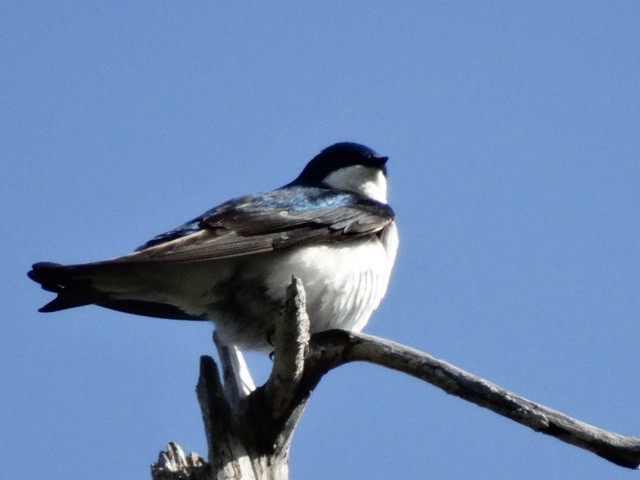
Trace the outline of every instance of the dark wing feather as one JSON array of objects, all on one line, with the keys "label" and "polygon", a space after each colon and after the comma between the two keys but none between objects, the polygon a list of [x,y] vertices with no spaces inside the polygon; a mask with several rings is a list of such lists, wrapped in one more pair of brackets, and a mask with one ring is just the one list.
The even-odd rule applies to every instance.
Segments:
[{"label": "dark wing feather", "polygon": [[[299,245],[319,243],[334,243],[376,234],[394,220],[394,213],[389,206],[357,195],[345,192],[336,193],[325,189],[303,189],[298,188],[278,191],[269,194],[244,197],[222,205],[184,226],[183,230],[177,229],[165,235],[166,241],[157,241],[164,236],[157,237],[135,253],[115,259],[110,262],[142,262],[151,261],[170,262],[175,261],[182,262],[221,259],[244,255],[256,254]],[[197,222],[198,230],[193,227]]]},{"label": "dark wing feather", "polygon": [[35,264],[28,275],[45,289],[58,294],[57,298],[43,307],[41,311],[49,312],[94,303],[105,307],[132,313],[170,318],[194,318],[173,306],[144,301],[114,300],[107,292],[94,288],[92,279],[105,275],[121,276],[125,278],[136,277],[139,268],[148,268],[148,263],[187,262],[222,259],[260,253],[302,245],[344,242],[381,233],[394,219],[394,213],[388,206],[351,193],[304,187],[288,187],[268,194],[244,197],[224,204],[179,228],[156,237],[132,254],[99,262],[66,266],[48,263]]}]

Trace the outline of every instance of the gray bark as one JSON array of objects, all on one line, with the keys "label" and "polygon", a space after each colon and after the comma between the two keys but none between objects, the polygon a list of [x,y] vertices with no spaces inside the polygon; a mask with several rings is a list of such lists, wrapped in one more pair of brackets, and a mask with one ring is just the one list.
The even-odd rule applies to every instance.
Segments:
[{"label": "gray bark", "polygon": [[309,337],[309,324],[305,309],[305,295],[301,282],[294,278],[287,292],[287,300],[281,321],[277,323],[274,338],[274,360],[272,372],[266,385],[255,388],[240,352],[217,341],[225,382],[223,386],[214,359],[202,356],[197,392],[202,411],[209,450],[207,463],[195,454],[185,457],[177,445],[171,443],[167,452],[161,452],[159,461],[151,467],[154,480],[183,479],[229,479],[284,480],[288,479],[288,459],[292,435],[311,393],[324,374],[341,365],[355,361],[364,361],[403,372],[542,433],[587,450],[620,466],[634,468],[640,466],[640,439],[607,431],[572,418],[562,413],[526,399],[495,384],[427,354],[394,342],[362,333],[333,330],[322,332]]}]

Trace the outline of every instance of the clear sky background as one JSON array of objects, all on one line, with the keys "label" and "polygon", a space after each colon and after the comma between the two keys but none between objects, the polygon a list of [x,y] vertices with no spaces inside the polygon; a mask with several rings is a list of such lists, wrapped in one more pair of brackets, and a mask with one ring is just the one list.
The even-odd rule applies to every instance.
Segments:
[{"label": "clear sky background", "polygon": [[[609,430],[640,436],[640,3],[636,2],[238,2],[63,2],[3,1],[0,7],[0,131],[2,256],[0,354],[0,478],[61,479],[149,479],[149,465],[169,440],[206,455],[203,427],[194,391],[200,355],[212,353],[209,324],[142,318],[90,307],[46,315],[36,309],[53,297],[28,280],[25,273],[34,261],[83,262],[118,255],[234,196],[274,188],[290,181],[317,151],[337,141],[358,141],[390,157],[390,200],[400,224],[401,246],[389,293],[365,330],[431,353],[527,397]],[[523,427],[401,374],[366,365],[349,365],[327,375],[314,393],[293,440],[291,478],[580,479],[633,479],[640,475]],[[252,356],[252,366],[262,375],[270,361]]]}]

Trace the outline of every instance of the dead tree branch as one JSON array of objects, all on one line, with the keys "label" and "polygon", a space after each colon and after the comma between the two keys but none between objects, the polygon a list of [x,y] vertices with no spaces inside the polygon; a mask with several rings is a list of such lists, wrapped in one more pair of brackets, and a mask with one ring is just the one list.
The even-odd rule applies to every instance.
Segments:
[{"label": "dead tree branch", "polygon": [[343,364],[355,361],[364,361],[400,371],[425,381],[447,392],[504,416],[537,431],[590,451],[620,466],[637,469],[640,464],[640,438],[610,432],[575,419],[555,410],[533,402],[480,377],[474,375],[422,352],[388,340],[361,333],[333,330],[316,334],[311,338],[310,353],[305,364],[305,370],[325,373],[329,370]]},{"label": "dead tree branch", "polygon": [[217,343],[223,368],[225,385],[221,383],[215,362],[208,356],[202,356],[197,392],[202,411],[209,448],[209,464],[188,465],[185,459],[183,471],[169,471],[161,463],[174,467],[182,462],[165,462],[162,457],[175,458],[175,446],[162,453],[159,462],[152,467],[154,479],[259,479],[284,480],[288,478],[288,456],[292,434],[311,393],[324,374],[341,365],[356,361],[363,361],[400,371],[429,383],[447,392],[495,412],[530,428],[584,449],[623,467],[636,468],[640,465],[640,438],[613,433],[577,420],[557,411],[533,402],[490,382],[422,352],[388,340],[361,333],[333,330],[317,333],[309,338],[309,324],[305,309],[305,295],[301,282],[294,278],[287,292],[287,301],[274,336],[274,364],[270,378],[264,386],[255,388],[239,351]]},{"label": "dead tree branch", "polygon": [[208,466],[205,460],[201,457],[193,452],[186,456],[180,446],[173,442],[169,442],[166,451],[160,453],[158,460],[151,468],[153,480],[208,480]]}]

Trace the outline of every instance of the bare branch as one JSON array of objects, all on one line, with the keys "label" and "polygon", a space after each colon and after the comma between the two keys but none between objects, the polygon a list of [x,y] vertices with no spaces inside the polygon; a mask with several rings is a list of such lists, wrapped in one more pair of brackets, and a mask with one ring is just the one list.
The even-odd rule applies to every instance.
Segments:
[{"label": "bare branch", "polygon": [[180,446],[173,442],[169,442],[166,451],[160,453],[157,462],[151,466],[153,480],[206,480],[206,463],[204,459],[198,455],[192,452],[186,457]]},{"label": "bare branch", "polygon": [[280,418],[289,407],[298,390],[298,386],[303,374],[305,352],[309,339],[309,320],[306,310],[306,295],[301,281],[294,276],[291,283],[287,289],[287,296],[281,321],[277,322],[274,338],[274,362],[270,376],[265,386],[265,398],[272,413],[273,418]]},{"label": "bare branch", "polygon": [[[152,468],[155,480],[202,479],[256,479],[285,480],[288,476],[288,454],[292,435],[311,393],[324,374],[341,365],[355,361],[364,361],[403,372],[439,387],[446,392],[481,406],[531,428],[592,452],[620,466],[636,469],[640,464],[640,439],[607,431],[574,419],[564,414],[521,397],[499,386],[422,352],[391,341],[361,333],[333,330],[318,333],[309,338],[309,322],[305,310],[305,297],[302,283],[294,278],[287,292],[287,300],[282,316],[277,323],[274,339],[275,355],[272,372],[265,386],[255,388],[239,350],[217,343],[224,369],[225,387],[221,383],[215,362],[208,356],[202,357],[197,392],[202,411],[209,450],[209,464],[197,466],[196,455],[191,465],[179,448],[170,444],[169,449]],[[188,476],[176,476],[174,470],[186,463],[189,467]]]},{"label": "bare branch", "polygon": [[305,369],[320,375],[337,366],[351,361],[365,361],[403,372],[432,384],[451,394],[469,401],[531,428],[537,431],[590,451],[620,466],[637,469],[640,464],[640,438],[613,433],[577,420],[555,410],[533,402],[480,377],[473,375],[446,362],[419,351],[391,341],[361,333],[334,330],[318,333],[311,338],[310,352]]},{"label": "bare branch", "polygon": [[228,400],[234,408],[252,392],[256,388],[250,372],[241,352],[235,345],[226,345],[220,338],[216,331],[213,332],[213,340],[216,347],[221,364],[222,370],[225,393]]}]

